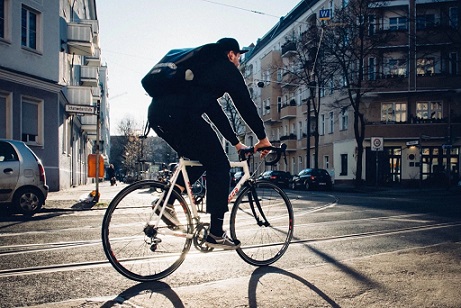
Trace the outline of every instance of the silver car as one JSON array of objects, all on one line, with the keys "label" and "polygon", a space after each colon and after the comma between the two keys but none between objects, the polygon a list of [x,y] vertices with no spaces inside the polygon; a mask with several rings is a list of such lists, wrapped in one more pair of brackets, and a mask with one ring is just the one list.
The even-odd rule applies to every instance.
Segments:
[{"label": "silver car", "polygon": [[47,197],[49,188],[46,184],[46,179],[44,167],[39,159],[31,149],[23,141],[0,139],[0,204],[12,204],[16,206],[19,211],[25,215],[32,216],[41,209],[44,204]]}]

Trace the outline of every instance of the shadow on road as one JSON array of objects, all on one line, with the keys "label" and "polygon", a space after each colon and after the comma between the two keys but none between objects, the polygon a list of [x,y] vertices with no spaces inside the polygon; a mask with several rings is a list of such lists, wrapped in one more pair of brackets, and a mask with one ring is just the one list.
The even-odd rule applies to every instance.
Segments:
[{"label": "shadow on road", "polygon": [[[267,280],[271,282],[270,284],[262,283],[264,276],[271,274],[276,274],[285,276],[293,280],[289,283],[298,282],[310,289],[332,307],[341,307],[336,302],[325,293],[314,285],[302,277],[292,273],[276,267],[269,266],[267,267],[261,267],[256,269],[251,276],[249,283],[248,291],[249,307],[258,307],[258,295],[257,289],[262,287],[269,288],[271,293],[278,286],[281,279],[275,279],[273,278]],[[296,289],[290,287],[283,283],[283,294],[286,294],[286,291],[292,292]],[[277,294],[273,294],[274,298],[269,298],[275,306],[277,306],[276,301],[281,299],[277,298]],[[301,302],[305,302],[308,298],[297,298]],[[294,297],[299,295],[295,293],[290,295]],[[268,297],[263,296],[267,304]],[[304,293],[305,297],[309,294]]]},{"label": "shadow on road", "polygon": [[171,306],[180,308],[185,307],[183,303],[175,291],[166,283],[157,281],[158,282],[151,282],[141,283],[125,290],[112,300],[108,301],[101,305],[102,308],[118,307],[125,302],[134,303],[137,305],[142,304],[138,301],[143,301],[143,306],[147,304],[147,307],[160,307]]}]

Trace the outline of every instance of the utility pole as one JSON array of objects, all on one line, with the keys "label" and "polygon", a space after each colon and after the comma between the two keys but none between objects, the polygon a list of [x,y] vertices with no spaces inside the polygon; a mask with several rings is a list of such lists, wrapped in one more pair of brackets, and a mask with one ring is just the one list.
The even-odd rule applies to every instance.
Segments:
[{"label": "utility pole", "polygon": [[95,198],[97,203],[99,200],[99,171],[100,165],[99,167],[100,161],[100,148],[99,150],[100,144],[100,100],[97,100],[96,112],[97,117],[96,130],[96,177],[96,186],[95,191],[96,189],[96,194]]},{"label": "utility pole", "polygon": [[315,80],[313,80],[309,82],[309,86],[310,96],[307,100],[307,137],[306,148],[307,146],[306,153],[306,168],[310,168],[310,138],[311,136],[310,131],[311,123],[310,119],[311,99],[313,104],[314,102],[315,94],[316,84]]}]

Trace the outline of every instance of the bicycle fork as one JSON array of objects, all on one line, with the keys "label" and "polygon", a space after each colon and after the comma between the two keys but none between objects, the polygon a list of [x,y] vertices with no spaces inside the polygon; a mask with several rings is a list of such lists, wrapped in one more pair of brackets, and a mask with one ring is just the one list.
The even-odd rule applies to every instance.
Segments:
[{"label": "bicycle fork", "polygon": [[[258,226],[270,227],[270,224],[266,217],[265,217],[263,209],[262,209],[260,201],[254,185],[250,184],[251,186],[250,193],[248,197],[251,210]],[[259,212],[259,216],[258,214],[257,212]]]}]

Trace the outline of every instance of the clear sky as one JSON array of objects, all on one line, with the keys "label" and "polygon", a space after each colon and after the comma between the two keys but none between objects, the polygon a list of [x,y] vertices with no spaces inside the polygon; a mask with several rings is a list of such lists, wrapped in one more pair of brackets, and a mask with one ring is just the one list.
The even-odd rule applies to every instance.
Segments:
[{"label": "clear sky", "polygon": [[101,53],[102,63],[107,65],[111,124],[111,135],[118,135],[117,126],[123,118],[129,117],[135,120],[141,129],[147,118],[147,109],[151,100],[145,93],[139,81],[170,49],[198,46],[215,41],[223,37],[235,37],[242,47],[255,43],[277,23],[280,17],[286,16],[301,0],[143,0],[127,1],[97,0]]}]

